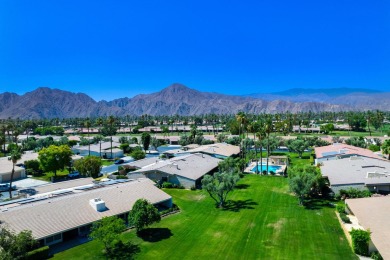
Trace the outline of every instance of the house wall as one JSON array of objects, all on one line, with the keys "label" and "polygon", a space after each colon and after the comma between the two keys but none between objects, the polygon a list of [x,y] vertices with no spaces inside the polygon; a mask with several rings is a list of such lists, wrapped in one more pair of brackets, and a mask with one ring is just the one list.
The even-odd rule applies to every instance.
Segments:
[{"label": "house wall", "polygon": [[367,187],[363,184],[349,184],[345,185],[331,185],[331,188],[335,194],[338,194],[341,189],[348,190],[346,189],[353,188],[361,190],[367,189]]},{"label": "house wall", "polygon": [[184,186],[186,189],[190,189],[193,186],[195,186],[195,180],[193,180],[180,176],[169,176],[169,182],[171,182],[171,183]]},{"label": "house wall", "polygon": [[[15,169],[14,177],[13,180],[16,180],[27,177],[26,176],[25,171],[25,169],[19,169],[17,170]],[[0,174],[0,183],[5,182],[9,182],[11,178],[11,172],[7,173],[4,173]]]},{"label": "house wall", "polygon": [[381,192],[385,193],[389,193],[390,191],[390,184],[385,184],[381,185],[371,185],[366,187],[372,192],[381,193]]}]

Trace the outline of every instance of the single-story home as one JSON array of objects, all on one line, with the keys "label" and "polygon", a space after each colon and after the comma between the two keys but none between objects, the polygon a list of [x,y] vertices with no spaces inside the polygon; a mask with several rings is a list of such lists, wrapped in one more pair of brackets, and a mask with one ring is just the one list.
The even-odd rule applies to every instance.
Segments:
[{"label": "single-story home", "polygon": [[120,146],[120,143],[114,142],[112,142],[112,155],[111,152],[111,142],[103,142],[100,144],[91,144],[89,147],[88,145],[84,146],[76,146],[72,147],[72,151],[76,154],[79,154],[83,156],[87,156],[90,152],[90,155],[97,156],[105,157],[106,158],[111,159],[123,157],[124,154],[122,149],[116,148]]},{"label": "single-story home", "polygon": [[1,220],[1,224],[7,225],[16,232],[20,232],[24,230],[31,230],[34,237],[39,241],[41,245],[50,245],[68,240],[88,234],[92,223],[98,221],[103,217],[112,216],[118,216],[126,220],[129,212],[132,208],[133,204],[139,199],[145,199],[157,206],[168,207],[172,207],[172,198],[168,194],[157,188],[151,180],[145,178],[133,181],[125,180],[110,181],[103,184],[92,184],[82,186],[51,191],[47,195],[38,194],[28,198],[8,202],[0,203]]},{"label": "single-story home", "polygon": [[[9,157],[1,157],[0,160],[0,183],[5,182],[10,182],[13,164]],[[17,164],[23,164],[25,161],[30,160],[37,160],[38,158],[38,153],[31,151],[25,151],[22,155],[21,159],[17,161]],[[23,167],[15,166],[15,171],[13,180],[21,179],[26,177],[26,173],[24,168]]]},{"label": "single-story home", "polygon": [[355,188],[360,189],[364,189],[366,188],[373,192],[384,193],[390,193],[390,161],[385,161],[385,160],[354,156],[354,157],[347,158],[336,160],[322,161],[321,171],[322,175],[329,180],[330,186],[333,191],[337,194],[342,189]]},{"label": "single-story home", "polygon": [[384,196],[382,197],[374,197],[366,198],[350,199],[344,200],[347,206],[347,210],[357,218],[358,224],[366,230],[370,229],[371,235],[371,242],[369,248],[370,252],[378,251],[384,259],[390,259],[390,223],[388,217],[390,210],[390,196]]},{"label": "single-story home", "polygon": [[234,157],[240,154],[240,147],[224,143],[214,143],[216,144],[202,145],[201,146],[191,149],[187,149],[189,150],[182,152],[185,153],[200,153],[207,154],[209,155],[217,158],[224,159],[228,157]]},{"label": "single-story home", "polygon": [[320,163],[324,161],[335,160],[339,159],[348,158],[352,156],[357,156],[362,157],[380,159],[384,159],[375,153],[367,149],[362,148],[340,143],[335,143],[327,146],[317,147],[315,147],[315,156],[316,154],[315,164]]},{"label": "single-story home", "polygon": [[218,168],[218,163],[222,160],[205,154],[198,153],[196,154],[191,154],[166,160],[160,160],[155,158],[151,158],[139,161],[137,165],[141,167],[141,168],[133,172],[129,175],[130,179],[134,175],[142,173],[145,176],[157,182],[169,182],[177,185],[181,185],[186,188],[197,187],[201,187],[201,180],[204,175],[211,173]]}]

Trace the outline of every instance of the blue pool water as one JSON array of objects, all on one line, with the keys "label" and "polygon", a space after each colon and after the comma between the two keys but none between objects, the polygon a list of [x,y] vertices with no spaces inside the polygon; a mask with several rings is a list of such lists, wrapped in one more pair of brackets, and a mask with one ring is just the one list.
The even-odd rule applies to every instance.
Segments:
[{"label": "blue pool water", "polygon": [[[268,170],[269,172],[273,171],[275,173],[283,167],[274,165],[270,165],[268,166]],[[267,166],[265,165],[259,165],[257,166],[258,168],[258,172],[260,172],[260,173],[267,170]],[[256,172],[256,165],[251,171],[254,172]]]}]

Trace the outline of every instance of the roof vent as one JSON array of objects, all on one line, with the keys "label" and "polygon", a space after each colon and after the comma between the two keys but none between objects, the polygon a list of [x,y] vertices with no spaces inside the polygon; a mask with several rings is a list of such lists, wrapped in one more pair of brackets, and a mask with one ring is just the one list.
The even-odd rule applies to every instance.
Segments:
[{"label": "roof vent", "polygon": [[102,199],[98,198],[94,198],[96,199],[91,199],[89,203],[93,209],[94,209],[99,212],[107,210],[106,209],[105,203]]}]

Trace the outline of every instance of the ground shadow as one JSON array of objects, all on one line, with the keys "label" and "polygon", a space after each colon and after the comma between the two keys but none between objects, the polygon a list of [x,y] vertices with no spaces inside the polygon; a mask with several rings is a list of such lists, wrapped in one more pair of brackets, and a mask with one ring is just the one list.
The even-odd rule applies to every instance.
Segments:
[{"label": "ground shadow", "polygon": [[132,244],[130,241],[125,242],[119,241],[119,242],[115,244],[108,254],[107,252],[106,255],[109,260],[110,259],[134,259],[135,255],[140,252],[140,247],[137,245]]},{"label": "ground shadow", "polygon": [[243,209],[254,209],[253,205],[254,206],[259,204],[255,202],[251,199],[246,199],[248,200],[231,200],[227,201],[225,207],[222,209],[224,210],[236,212],[238,212]]},{"label": "ground shadow", "polygon": [[237,184],[236,186],[235,184],[235,189],[246,189],[251,186],[247,184]]},{"label": "ground shadow", "polygon": [[152,242],[157,242],[166,239],[170,238],[173,234],[170,229],[166,228],[147,228],[138,232],[137,235],[145,241]]},{"label": "ground shadow", "polygon": [[336,207],[334,206],[336,202],[332,200],[328,199],[321,199],[314,198],[306,200],[305,199],[303,206],[307,209],[314,210],[318,210],[324,208],[332,208]]}]

